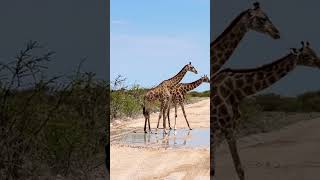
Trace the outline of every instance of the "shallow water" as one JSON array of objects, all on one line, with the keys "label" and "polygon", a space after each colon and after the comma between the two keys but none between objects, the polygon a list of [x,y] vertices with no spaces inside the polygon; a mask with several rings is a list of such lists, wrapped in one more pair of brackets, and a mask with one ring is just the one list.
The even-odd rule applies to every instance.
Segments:
[{"label": "shallow water", "polygon": [[162,129],[159,129],[157,133],[153,132],[154,133],[134,132],[125,135],[121,138],[120,142],[124,144],[147,145],[160,145],[166,147],[172,147],[176,148],[181,147],[188,147],[207,148],[211,145],[209,144],[210,140],[210,129],[208,128],[196,128],[192,130],[186,129],[182,129],[172,130],[168,131],[168,134],[164,134]]}]

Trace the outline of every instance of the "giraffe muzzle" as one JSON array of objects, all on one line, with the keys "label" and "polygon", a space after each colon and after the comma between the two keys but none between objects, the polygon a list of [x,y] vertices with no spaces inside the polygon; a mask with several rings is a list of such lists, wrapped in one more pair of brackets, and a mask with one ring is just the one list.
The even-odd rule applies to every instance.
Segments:
[{"label": "giraffe muzzle", "polygon": [[276,39],[280,39],[280,32],[274,27],[273,27],[270,33],[270,34],[272,37],[272,38]]},{"label": "giraffe muzzle", "polygon": [[280,34],[278,33],[274,35],[275,40],[276,39],[280,39]]}]

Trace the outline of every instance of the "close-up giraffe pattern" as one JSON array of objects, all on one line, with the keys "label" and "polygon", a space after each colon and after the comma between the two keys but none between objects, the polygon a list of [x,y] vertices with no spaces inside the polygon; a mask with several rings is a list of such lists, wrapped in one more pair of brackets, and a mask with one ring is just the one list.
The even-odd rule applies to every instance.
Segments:
[{"label": "close-up giraffe pattern", "polygon": [[210,100],[210,136],[211,140],[210,149],[210,166],[211,164],[210,176],[215,178],[216,172],[216,149],[225,139],[229,148],[235,169],[240,180],[246,180],[246,175],[238,151],[236,135],[238,128],[241,123],[240,118],[241,117],[240,106],[241,102],[247,97],[255,94],[273,85],[292,71],[298,66],[302,66],[320,68],[320,60],[315,51],[311,47],[310,43],[301,41],[302,48],[291,48],[289,52],[281,58],[270,63],[256,68],[246,69],[232,69],[228,68],[222,69],[222,67],[230,57],[243,37],[250,29],[270,35],[274,39],[280,39],[280,34],[276,27],[271,22],[268,16],[262,10],[259,3],[256,2],[253,9],[249,9],[241,13],[232,22],[218,38],[211,43],[210,48],[210,86],[211,95]]}]

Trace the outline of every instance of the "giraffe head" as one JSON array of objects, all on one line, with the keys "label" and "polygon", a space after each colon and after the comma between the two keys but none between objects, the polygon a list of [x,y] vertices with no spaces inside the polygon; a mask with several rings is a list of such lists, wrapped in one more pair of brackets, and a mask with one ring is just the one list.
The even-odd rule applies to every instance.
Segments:
[{"label": "giraffe head", "polygon": [[205,76],[201,77],[203,83],[204,82],[210,83],[210,81],[207,75],[203,75]]},{"label": "giraffe head", "polygon": [[262,11],[258,2],[257,2],[253,4],[254,6],[254,8],[247,11],[248,12],[247,27],[252,30],[262,33],[267,34],[273,38],[275,39],[279,39],[280,37],[280,33],[278,30],[273,24],[265,12]]},{"label": "giraffe head", "polygon": [[188,71],[192,72],[196,74],[198,73],[196,69],[195,70],[194,66],[191,65],[191,62],[188,63],[190,64],[185,65],[185,69]]},{"label": "giraffe head", "polygon": [[301,41],[302,47],[298,50],[294,48],[291,48],[292,52],[292,54],[296,55],[298,59],[298,65],[301,65],[311,67],[316,67],[320,68],[320,60],[316,53],[315,52],[310,46],[310,44],[311,43],[307,42],[306,43],[302,41],[302,43]]}]

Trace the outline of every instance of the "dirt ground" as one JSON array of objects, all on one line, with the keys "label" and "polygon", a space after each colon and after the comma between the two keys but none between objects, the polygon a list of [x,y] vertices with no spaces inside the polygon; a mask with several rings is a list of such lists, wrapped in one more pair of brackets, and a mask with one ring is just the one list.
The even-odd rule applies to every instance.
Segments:
[{"label": "dirt ground", "polygon": [[[177,180],[182,179],[187,180],[196,179],[200,180],[209,179],[209,171],[210,167],[209,162],[209,148],[167,148],[151,146],[146,147],[128,146],[118,144],[117,138],[130,131],[142,131],[144,124],[144,118],[143,117],[125,122],[121,121],[115,121],[111,128],[111,174],[111,179],[118,180],[138,179],[141,180],[160,179]],[[185,108],[191,128],[207,128],[210,126],[209,117],[209,99],[208,98],[193,104],[186,105]],[[177,129],[186,128],[187,126],[180,108],[178,110]],[[158,112],[151,115],[151,128],[155,128],[158,117]],[[174,122],[174,112],[172,108],[171,113],[171,121]],[[162,128],[162,120],[160,124]]]},{"label": "dirt ground", "polygon": [[[258,134],[243,138],[239,140],[239,153],[245,169],[246,179],[251,180],[259,179],[260,180],[272,180],[276,179],[287,180],[318,180],[320,177],[320,118],[310,120],[302,121],[286,127],[278,131],[271,132],[266,134]],[[226,180],[237,179],[236,173],[233,167],[232,160],[226,146],[222,146],[217,154],[217,179],[222,180]]]},{"label": "dirt ground", "polygon": [[[273,132],[254,135],[242,138],[238,141],[240,157],[244,166],[247,180],[272,180],[276,179],[287,180],[318,180],[320,176],[320,117],[312,120],[302,121]],[[137,179],[145,180],[154,179],[183,180],[193,179],[197,180],[204,179],[209,179],[209,148],[167,148],[151,146],[129,146],[117,143],[117,139],[127,132],[138,131],[143,131],[144,120],[143,117],[128,121],[116,121],[111,128],[111,179],[119,180],[126,179]],[[185,106],[190,124],[192,128],[202,128],[209,127],[209,98],[199,102]],[[219,148],[217,154],[217,174],[216,179],[221,180],[237,180],[237,177],[228,148],[223,143]],[[178,113],[177,128],[183,128],[187,127],[181,111],[179,108]],[[151,118],[152,122],[151,127],[155,129],[158,114],[153,114]],[[170,116],[173,117],[173,111]]]}]

